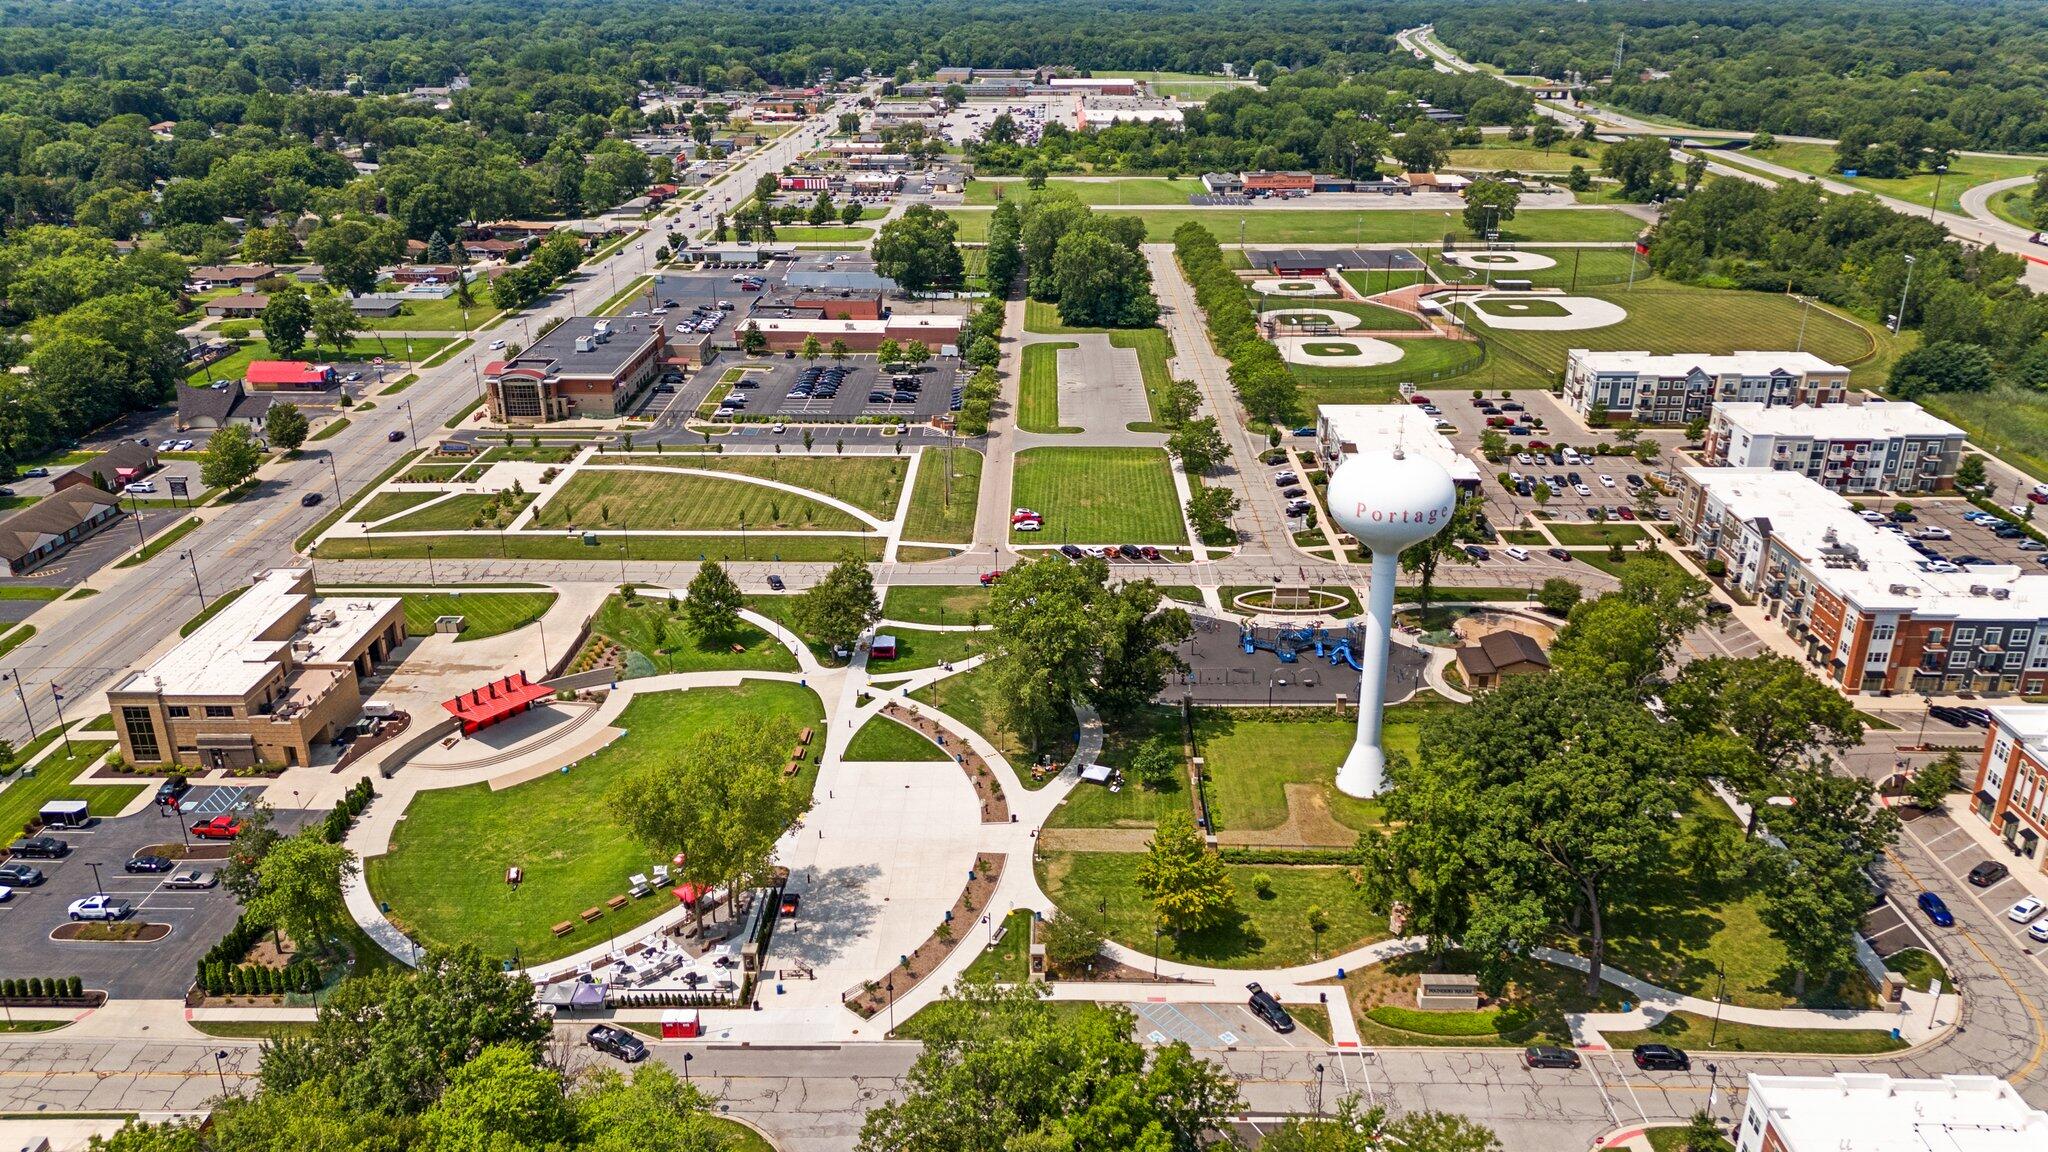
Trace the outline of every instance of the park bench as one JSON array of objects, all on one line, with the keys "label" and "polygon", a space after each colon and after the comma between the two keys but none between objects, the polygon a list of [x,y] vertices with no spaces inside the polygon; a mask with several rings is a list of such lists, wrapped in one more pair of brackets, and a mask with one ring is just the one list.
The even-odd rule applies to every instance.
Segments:
[{"label": "park bench", "polygon": [[800,773],[802,766],[800,762],[792,761],[786,765],[783,773],[786,778],[792,778]]},{"label": "park bench", "polygon": [[595,920],[603,915],[603,909],[599,907],[593,906],[580,913],[580,918],[587,923]]},{"label": "park bench", "polygon": [[565,921],[554,924],[551,930],[553,935],[557,937],[565,936],[574,930],[575,924],[571,921]]},{"label": "park bench", "polygon": [[814,728],[807,726],[801,730],[797,738],[798,745],[807,746],[811,743],[814,736]]},{"label": "park bench", "polygon": [[607,900],[606,904],[610,909],[615,910],[623,907],[629,902],[629,898],[624,895],[618,895]]}]

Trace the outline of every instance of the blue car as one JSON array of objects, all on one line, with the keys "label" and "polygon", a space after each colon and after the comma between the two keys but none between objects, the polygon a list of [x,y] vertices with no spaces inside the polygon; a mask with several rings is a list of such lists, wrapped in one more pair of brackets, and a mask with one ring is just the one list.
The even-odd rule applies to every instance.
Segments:
[{"label": "blue car", "polygon": [[1918,898],[1918,905],[1921,911],[1927,915],[1933,924],[1939,927],[1952,927],[1955,922],[1952,914],[1942,899],[1932,892],[1923,892]]},{"label": "blue car", "polygon": [[1312,437],[1317,433],[1311,425],[1292,429],[1292,436],[1299,437],[1305,438]]}]

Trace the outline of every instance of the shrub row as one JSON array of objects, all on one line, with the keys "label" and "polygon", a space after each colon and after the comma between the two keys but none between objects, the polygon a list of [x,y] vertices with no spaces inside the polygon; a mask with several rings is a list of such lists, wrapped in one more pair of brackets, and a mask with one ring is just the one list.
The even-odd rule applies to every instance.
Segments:
[{"label": "shrub row", "polygon": [[330,843],[340,843],[375,796],[374,786],[370,778],[365,777],[350,788],[344,796],[325,817],[322,830],[322,837]]},{"label": "shrub row", "polygon": [[223,961],[201,962],[198,983],[209,996],[242,995],[280,995],[288,993],[311,993],[320,986],[321,978],[318,966],[310,961],[294,961],[282,969],[250,964],[233,964]]},{"label": "shrub row", "polygon": [[1221,249],[1212,233],[1192,220],[1175,231],[1175,253],[1205,315],[1211,339],[1218,351],[1232,363],[1228,374],[1242,404],[1254,418],[1276,425],[1290,421],[1299,411],[1300,399],[1296,378],[1273,345],[1259,335],[1256,317],[1242,281],[1224,263]]},{"label": "shrub row", "polygon": [[1311,866],[1356,865],[1364,863],[1364,854],[1355,848],[1335,849],[1293,849],[1254,847],[1222,847],[1218,853],[1225,863],[1247,865],[1307,865]]},{"label": "shrub row", "polygon": [[31,999],[82,999],[84,992],[81,976],[49,977],[9,978],[0,981],[0,999],[10,1000]]},{"label": "shrub row", "polygon": [[198,962],[197,981],[204,986],[208,968],[213,965],[234,966],[268,929],[267,925],[257,921],[244,912],[218,942]]}]

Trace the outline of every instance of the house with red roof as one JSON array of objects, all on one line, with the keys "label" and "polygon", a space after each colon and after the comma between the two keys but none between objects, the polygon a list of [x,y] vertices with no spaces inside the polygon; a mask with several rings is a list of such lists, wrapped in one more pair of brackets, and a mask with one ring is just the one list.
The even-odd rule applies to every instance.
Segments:
[{"label": "house with red roof", "polygon": [[256,360],[251,362],[245,372],[245,384],[249,389],[259,391],[300,390],[319,390],[332,386],[335,380],[333,367],[286,360]]}]

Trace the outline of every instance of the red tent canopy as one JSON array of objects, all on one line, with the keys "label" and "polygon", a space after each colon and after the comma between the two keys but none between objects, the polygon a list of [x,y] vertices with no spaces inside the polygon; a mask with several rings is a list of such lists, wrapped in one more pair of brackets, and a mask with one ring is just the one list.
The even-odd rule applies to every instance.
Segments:
[{"label": "red tent canopy", "polygon": [[528,709],[532,704],[553,695],[553,690],[541,684],[529,681],[522,671],[507,676],[461,694],[443,703],[443,707],[462,722],[465,734],[469,734]]}]

